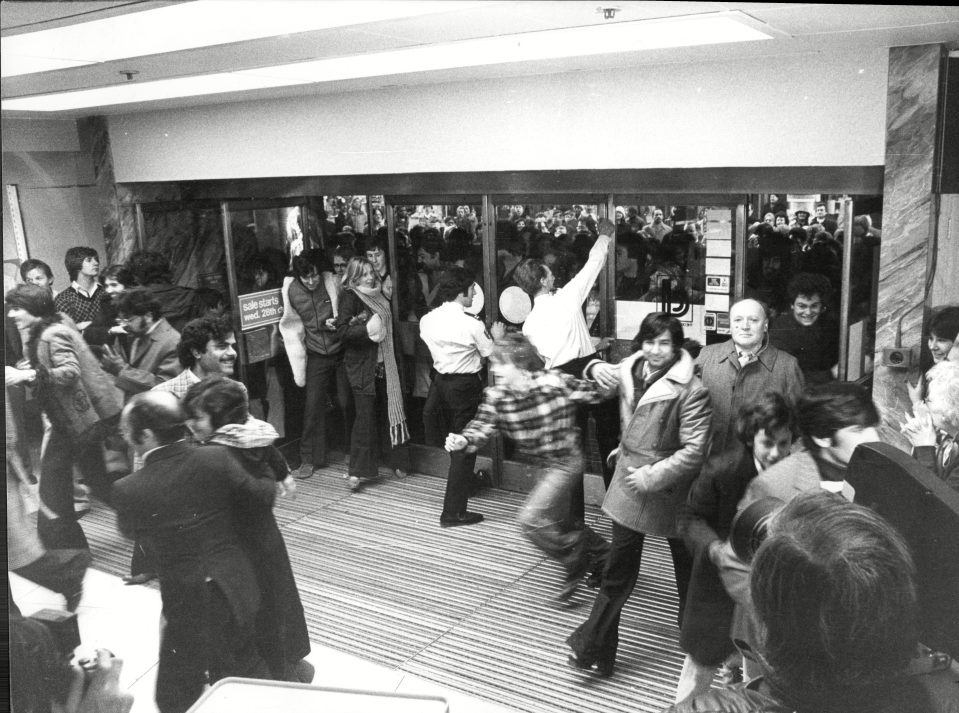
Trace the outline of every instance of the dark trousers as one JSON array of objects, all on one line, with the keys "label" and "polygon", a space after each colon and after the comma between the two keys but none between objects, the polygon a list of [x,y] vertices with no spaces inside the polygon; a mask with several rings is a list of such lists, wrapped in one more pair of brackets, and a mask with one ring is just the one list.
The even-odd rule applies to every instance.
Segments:
[{"label": "dark trousers", "polygon": [[288,358],[284,350],[274,360],[274,364],[278,381],[283,393],[284,419],[284,432],[277,444],[285,444],[299,437],[302,432],[304,413],[305,390],[296,385]]},{"label": "dark trousers", "polygon": [[[639,574],[645,535],[613,522],[612,527],[612,540],[600,590],[596,598],[590,615],[586,622],[576,629],[567,641],[582,662],[590,664],[600,661],[612,663],[615,659],[619,641],[619,626],[621,613],[635,586]],[[681,538],[667,538],[672,557],[679,599],[679,622],[682,618],[692,565],[692,559]]]},{"label": "dark trousers", "polygon": [[236,621],[229,603],[216,583],[212,581],[189,587],[189,593],[184,591],[173,606],[168,606],[169,598],[165,598],[164,609],[166,624],[161,639],[155,698],[160,713],[183,713],[199,698],[205,685],[229,676],[253,678],[270,678],[268,669],[256,650],[252,623],[241,624]]},{"label": "dark trousers", "polygon": [[[479,374],[444,374],[436,373],[432,381],[424,410],[424,425],[426,429],[428,444],[442,447],[447,433],[460,433],[474,416],[482,400],[483,383]],[[450,453],[450,463],[442,513],[443,516],[455,516],[466,512],[477,454],[462,450]]]},{"label": "dark trousers", "polygon": [[69,597],[75,594],[81,590],[86,571],[92,559],[88,550],[72,550],[48,550],[38,559],[13,571],[19,575],[50,590]]},{"label": "dark trousers", "polygon": [[[605,485],[608,490],[615,469],[608,466],[607,461],[609,454],[618,446],[620,433],[620,418],[617,398],[613,398],[598,404],[580,407],[577,411],[577,426],[580,430],[584,455],[588,452],[587,441],[589,434],[588,424],[590,415],[594,417],[602,474]],[[570,520],[574,523],[582,523],[585,518],[585,497],[583,480],[581,475],[578,482],[573,484],[570,495]],[[598,352],[554,367],[576,378],[582,378],[582,372],[590,361],[599,358]]]},{"label": "dark trousers", "polygon": [[108,503],[112,479],[106,472],[101,440],[77,441],[55,426],[51,431],[49,441],[42,457],[39,490],[40,500],[44,507],[38,515],[38,533],[45,547],[49,549],[88,549],[87,540],[78,522],[74,508],[73,465],[77,466],[85,482],[98,498]]},{"label": "dark trousers", "polygon": [[350,391],[341,354],[330,356],[307,352],[305,399],[302,434],[300,444],[300,455],[303,463],[311,463],[317,468],[325,466],[327,461],[327,398],[331,385],[335,385],[335,395],[337,404],[346,420],[350,402]]},{"label": "dark trousers", "polygon": [[391,468],[409,471],[410,461],[408,448],[404,446],[393,447],[391,443],[385,378],[376,377],[375,382],[375,395],[353,392],[355,416],[351,433],[349,475],[363,479],[377,478],[379,462],[382,456]]}]

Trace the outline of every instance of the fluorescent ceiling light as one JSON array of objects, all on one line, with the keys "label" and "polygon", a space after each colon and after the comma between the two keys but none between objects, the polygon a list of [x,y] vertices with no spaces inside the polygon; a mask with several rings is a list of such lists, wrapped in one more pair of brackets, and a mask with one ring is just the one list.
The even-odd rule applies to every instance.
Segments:
[{"label": "fluorescent ceiling light", "polygon": [[509,63],[640,51],[644,50],[773,39],[770,35],[736,20],[733,13],[717,13],[671,19],[624,22],[484,38],[374,53],[183,78],[119,85],[94,89],[3,100],[2,110],[60,111],[269,87],[274,87]]},{"label": "fluorescent ceiling light", "polygon": [[326,0],[198,0],[46,30],[15,35],[0,38],[0,52],[3,56],[2,76],[7,77],[149,55],[319,30],[484,6],[487,2],[452,2],[436,0],[411,1],[399,0],[358,0],[354,2]]}]

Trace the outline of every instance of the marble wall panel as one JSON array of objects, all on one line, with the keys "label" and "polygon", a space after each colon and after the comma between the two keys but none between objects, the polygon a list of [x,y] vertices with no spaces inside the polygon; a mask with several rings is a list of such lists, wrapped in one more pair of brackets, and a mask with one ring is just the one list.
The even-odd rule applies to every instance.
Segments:
[{"label": "marble wall panel", "polygon": [[918,378],[918,373],[881,366],[882,349],[897,346],[911,347],[918,357],[929,293],[930,248],[936,228],[937,200],[933,193],[936,137],[942,48],[936,44],[927,46],[890,48],[889,56],[883,212],[883,237],[881,249],[876,337],[876,361],[873,395],[884,424],[896,429],[909,408],[906,380]]},{"label": "marble wall panel", "polygon": [[81,149],[90,159],[93,172],[93,181],[96,191],[96,198],[101,217],[105,248],[106,264],[112,264],[125,261],[136,245],[136,223],[135,214],[130,207],[121,206],[115,182],[115,177],[108,124],[106,118],[101,116],[92,116],[78,120],[77,127]]}]

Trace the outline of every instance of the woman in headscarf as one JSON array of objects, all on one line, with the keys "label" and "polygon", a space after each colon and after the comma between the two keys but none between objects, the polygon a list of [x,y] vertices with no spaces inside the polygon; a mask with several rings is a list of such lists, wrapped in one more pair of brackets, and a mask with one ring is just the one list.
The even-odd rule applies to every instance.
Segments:
[{"label": "woman in headscarf", "polygon": [[340,298],[336,323],[344,344],[344,361],[355,404],[355,417],[350,442],[349,487],[356,491],[363,482],[377,477],[379,456],[388,456],[395,475],[404,478],[409,468],[409,456],[406,448],[398,448],[409,440],[402,389],[394,344],[393,328],[389,302],[380,289],[379,278],[372,263],[365,258],[355,257],[349,261],[343,280],[344,290]]}]

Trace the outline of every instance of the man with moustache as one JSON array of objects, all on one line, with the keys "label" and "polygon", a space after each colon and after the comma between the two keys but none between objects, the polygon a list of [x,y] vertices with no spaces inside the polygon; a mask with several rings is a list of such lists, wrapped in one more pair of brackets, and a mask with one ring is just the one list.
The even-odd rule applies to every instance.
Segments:
[{"label": "man with moustache", "polygon": [[181,399],[191,386],[207,376],[218,374],[233,378],[237,356],[235,336],[229,318],[221,317],[202,317],[191,321],[184,327],[177,349],[178,360],[183,368],[179,375],[154,387],[153,391],[168,391]]},{"label": "man with moustache", "polygon": [[736,433],[736,417],[744,405],[755,403],[767,392],[778,392],[792,405],[796,404],[805,384],[803,374],[795,357],[770,344],[767,337],[768,321],[765,309],[761,303],[752,299],[744,299],[731,306],[730,313],[731,339],[727,342],[705,346],[696,361],[698,372],[710,395],[713,409],[712,440],[708,461],[713,468],[721,468],[725,458],[737,458],[740,451],[740,443]]},{"label": "man with moustache", "polygon": [[[177,350],[178,359],[184,369],[177,376],[155,386],[151,391],[162,391],[171,393],[181,400],[192,385],[212,374],[220,374],[232,378],[237,357],[236,342],[229,319],[223,316],[216,318],[199,318],[191,321],[184,327]],[[148,542],[136,541],[134,547],[130,575],[124,576],[123,581],[127,584],[143,584],[155,578],[158,567],[156,553],[152,552]],[[133,472],[143,467],[142,459],[134,455]]]}]

